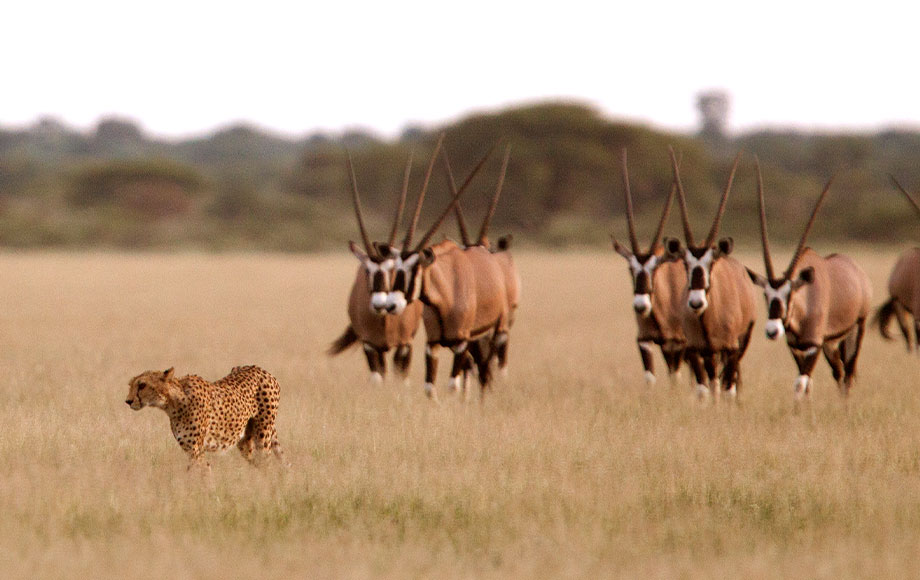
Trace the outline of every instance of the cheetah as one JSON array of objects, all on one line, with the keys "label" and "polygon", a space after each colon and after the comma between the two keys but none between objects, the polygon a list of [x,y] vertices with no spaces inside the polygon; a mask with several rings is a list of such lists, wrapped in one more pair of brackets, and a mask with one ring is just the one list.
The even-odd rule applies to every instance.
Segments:
[{"label": "cheetah", "polygon": [[[283,463],[281,447],[278,441],[275,424],[281,389],[276,379],[268,372],[256,366],[237,366],[227,376],[212,383],[196,375],[174,378],[174,367],[164,371],[147,371],[131,379],[126,403],[135,411],[147,406],[163,409],[169,417],[172,432],[181,447],[189,456],[189,470],[198,465],[209,473],[210,465],[203,456],[204,452],[225,450],[235,444],[246,459],[252,463],[271,452]],[[259,450],[259,457],[253,457],[256,446]]]}]

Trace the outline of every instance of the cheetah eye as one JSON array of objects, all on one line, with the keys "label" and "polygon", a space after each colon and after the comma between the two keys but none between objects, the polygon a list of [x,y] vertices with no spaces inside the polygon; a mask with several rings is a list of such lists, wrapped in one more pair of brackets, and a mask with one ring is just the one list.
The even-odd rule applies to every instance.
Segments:
[{"label": "cheetah eye", "polygon": [[140,382],[137,387],[138,391],[146,387],[147,386],[145,382]]}]

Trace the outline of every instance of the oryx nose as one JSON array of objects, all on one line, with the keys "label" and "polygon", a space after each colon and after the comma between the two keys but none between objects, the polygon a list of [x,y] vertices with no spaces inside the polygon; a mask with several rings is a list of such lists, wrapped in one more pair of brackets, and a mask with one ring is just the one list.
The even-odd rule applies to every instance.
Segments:
[{"label": "oryx nose", "polygon": [[778,332],[776,329],[770,328],[766,330],[766,336],[770,339],[774,339],[778,336]]},{"label": "oryx nose", "polygon": [[698,310],[703,307],[703,303],[701,299],[693,298],[689,300],[689,305],[692,309],[697,310]]},{"label": "oryx nose", "polygon": [[387,304],[385,308],[388,313],[393,313],[396,309],[397,307],[395,303],[390,303],[392,304]]}]

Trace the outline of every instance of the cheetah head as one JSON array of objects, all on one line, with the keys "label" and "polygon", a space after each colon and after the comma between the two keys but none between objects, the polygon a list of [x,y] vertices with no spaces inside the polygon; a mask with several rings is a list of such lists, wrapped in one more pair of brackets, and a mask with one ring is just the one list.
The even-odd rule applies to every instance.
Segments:
[{"label": "cheetah head", "polygon": [[146,406],[164,408],[173,397],[176,387],[172,383],[174,368],[163,371],[147,371],[133,378],[129,383],[129,393],[125,401],[133,410],[139,410]]}]

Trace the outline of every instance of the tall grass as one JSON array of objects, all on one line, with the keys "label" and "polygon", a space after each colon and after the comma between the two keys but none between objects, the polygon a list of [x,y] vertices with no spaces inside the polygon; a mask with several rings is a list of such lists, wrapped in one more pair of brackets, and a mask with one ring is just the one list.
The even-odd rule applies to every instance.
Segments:
[{"label": "tall grass", "polygon": [[[325,256],[158,254],[0,254],[0,304],[5,305],[0,333],[0,423],[0,556],[4,577],[117,577],[226,578],[264,574],[321,578],[644,577],[850,578],[916,576],[914,556],[920,549],[920,360],[869,333],[857,384],[848,402],[840,401],[825,365],[819,367],[812,402],[796,412],[791,396],[796,370],[786,347],[763,340],[761,321],[743,367],[741,404],[699,408],[686,381],[646,388],[635,343],[626,267],[614,254],[525,253],[516,257],[524,280],[523,301],[511,339],[511,373],[480,403],[462,403],[443,394],[441,405],[432,405],[421,393],[422,341],[418,340],[410,387],[396,381],[372,388],[359,350],[328,360],[323,349],[346,325],[345,300],[356,264],[344,253]],[[170,435],[166,416],[158,410],[131,411],[124,402],[128,378],[144,370],[168,368],[216,379],[244,362],[258,364],[275,374],[283,387],[278,434],[292,468],[253,469],[234,452],[214,458],[210,482],[185,472],[186,458]],[[855,248],[853,254],[871,275],[879,303],[894,253]]]}]

